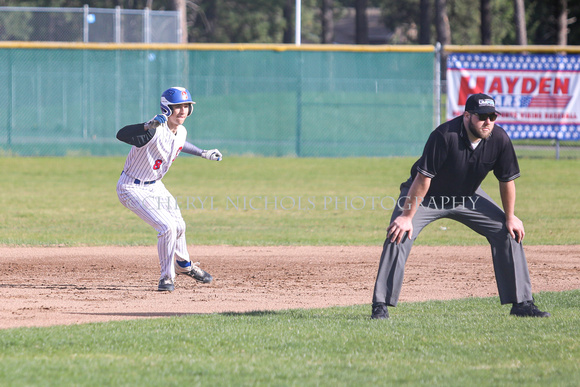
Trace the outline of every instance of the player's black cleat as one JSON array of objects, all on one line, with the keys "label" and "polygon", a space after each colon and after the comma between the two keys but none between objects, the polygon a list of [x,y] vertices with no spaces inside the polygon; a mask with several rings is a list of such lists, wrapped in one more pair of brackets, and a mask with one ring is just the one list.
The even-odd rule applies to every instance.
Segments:
[{"label": "player's black cleat", "polygon": [[158,291],[164,291],[171,292],[175,290],[174,283],[172,279],[168,278],[161,278],[159,281],[158,287]]},{"label": "player's black cleat", "polygon": [[213,277],[208,273],[202,269],[197,266],[199,262],[192,264],[189,262],[183,262],[177,261],[178,265],[182,270],[175,271],[177,274],[189,276],[199,282],[207,284],[213,282]]},{"label": "player's black cleat", "polygon": [[540,311],[534,303],[533,301],[525,301],[521,303],[514,303],[509,314],[521,317],[548,317],[552,315],[547,312]]},{"label": "player's black cleat", "polygon": [[372,305],[372,312],[371,319],[388,319],[389,317],[387,307],[385,303],[377,303]]}]

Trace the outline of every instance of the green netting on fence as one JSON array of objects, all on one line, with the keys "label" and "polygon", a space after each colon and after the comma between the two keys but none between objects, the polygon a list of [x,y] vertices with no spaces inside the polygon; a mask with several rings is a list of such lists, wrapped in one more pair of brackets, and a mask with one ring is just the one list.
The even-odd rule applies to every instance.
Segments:
[{"label": "green netting on fence", "polygon": [[33,155],[125,155],[129,147],[116,140],[115,133],[124,125],[146,121],[159,112],[159,97],[164,90],[172,86],[183,86],[189,89],[197,105],[185,124],[188,130],[188,140],[202,148],[217,147],[226,154],[251,154],[271,156],[329,157],[418,155],[434,123],[434,54],[430,52],[359,52],[337,51],[217,50],[111,50],[0,48],[0,103],[4,108],[0,113],[0,154]]}]

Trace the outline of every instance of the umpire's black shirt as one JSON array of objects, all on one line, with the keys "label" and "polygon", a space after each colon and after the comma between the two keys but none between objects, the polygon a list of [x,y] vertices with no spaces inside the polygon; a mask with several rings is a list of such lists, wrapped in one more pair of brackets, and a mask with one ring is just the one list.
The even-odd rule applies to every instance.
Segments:
[{"label": "umpire's black shirt", "polygon": [[489,138],[480,141],[479,145],[473,150],[464,125],[462,115],[442,124],[432,132],[425,146],[422,156],[413,166],[411,170],[411,182],[419,173],[432,179],[426,197],[455,196],[472,196],[485,178],[489,171],[493,170],[495,176],[501,182],[507,182],[515,179],[521,175],[513,146],[505,130],[496,124]]}]

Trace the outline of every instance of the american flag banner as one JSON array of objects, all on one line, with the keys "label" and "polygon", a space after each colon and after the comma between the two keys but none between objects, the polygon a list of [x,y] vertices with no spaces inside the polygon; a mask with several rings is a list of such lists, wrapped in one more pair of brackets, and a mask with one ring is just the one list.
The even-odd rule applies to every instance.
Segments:
[{"label": "american flag banner", "polygon": [[501,113],[496,122],[505,129],[512,139],[541,139],[580,140],[580,55],[533,55],[466,53],[464,54],[449,54],[447,62],[447,120],[463,113],[467,98],[473,93],[485,93],[496,99],[496,108]]}]

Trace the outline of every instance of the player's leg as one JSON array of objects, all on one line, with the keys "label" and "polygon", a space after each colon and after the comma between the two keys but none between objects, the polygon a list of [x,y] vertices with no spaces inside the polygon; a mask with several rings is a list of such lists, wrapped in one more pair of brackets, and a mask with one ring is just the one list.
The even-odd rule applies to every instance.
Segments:
[{"label": "player's leg", "polygon": [[176,257],[180,257],[183,261],[189,261],[189,257],[185,235],[186,226],[181,214],[177,201],[167,189],[161,181],[156,183],[155,194],[156,209],[162,214],[164,225],[159,233],[159,241],[158,246],[160,258],[163,257],[163,261],[162,265],[168,273],[174,279],[179,269],[175,263]]},{"label": "player's leg", "polygon": [[161,273],[160,280],[168,280],[173,281],[175,277],[174,256],[175,252],[178,226],[172,216],[164,205],[163,198],[163,191],[155,189],[153,185],[143,187],[135,184],[131,185],[129,184],[118,190],[119,201],[152,227],[158,232],[158,240],[157,247]]},{"label": "player's leg", "polygon": [[507,229],[505,214],[503,210],[480,188],[471,200],[466,202],[464,206],[456,208],[450,217],[464,224],[487,238],[491,246],[494,269],[500,300],[502,304],[523,302],[532,299],[531,283],[526,259],[522,243],[519,243],[512,238]]},{"label": "player's leg", "polygon": [[213,277],[207,272],[199,267],[199,262],[191,262],[189,254],[187,252],[187,245],[185,237],[185,232],[176,240],[175,266],[176,274],[189,276],[199,282],[206,283],[210,283],[213,281]]},{"label": "player's leg", "polygon": [[176,263],[176,271],[178,274],[183,271],[182,269],[191,265],[190,255],[188,251],[185,231],[186,227],[184,220],[182,219],[176,219],[176,223],[178,224],[178,229],[176,243],[175,256],[174,256]]},{"label": "player's leg", "polygon": [[[183,262],[190,262],[190,258],[187,246],[186,235],[186,224],[182,216],[180,208],[177,201],[160,181],[156,192],[160,196],[160,200],[163,204],[164,208],[167,212],[167,213],[171,218],[176,227],[175,240],[175,249],[174,256],[175,260]],[[175,269],[179,271],[179,266]]]},{"label": "player's leg", "polygon": [[192,263],[189,255],[186,237],[186,224],[182,216],[180,208],[176,200],[161,183],[159,190],[163,189],[162,196],[168,199],[163,201],[167,204],[167,210],[173,221],[176,226],[176,235],[174,255],[174,269],[176,274],[182,274],[187,275],[202,283],[208,283],[212,282],[213,278],[211,275],[199,267],[199,263]]}]

